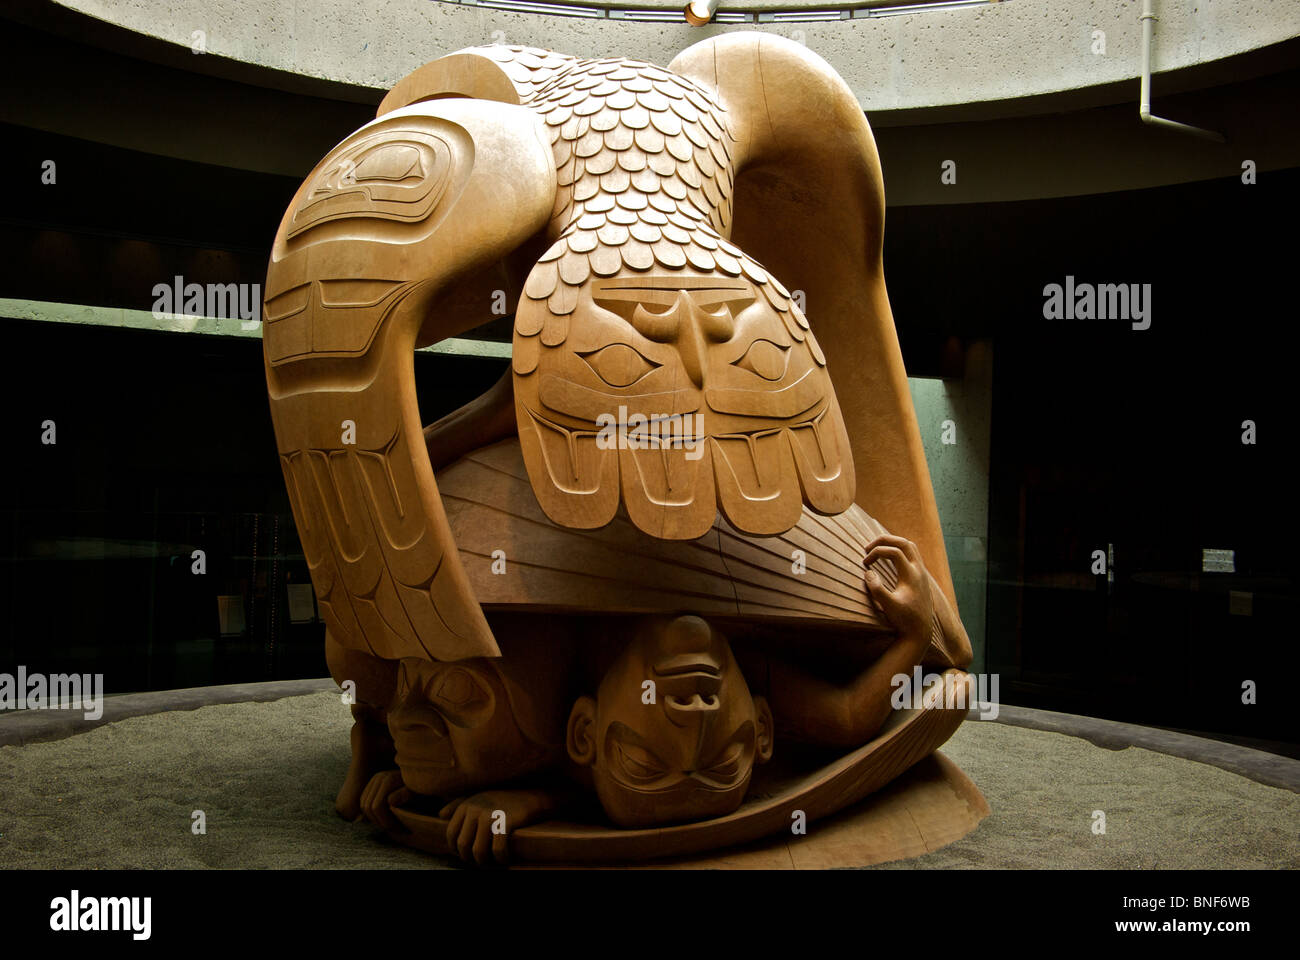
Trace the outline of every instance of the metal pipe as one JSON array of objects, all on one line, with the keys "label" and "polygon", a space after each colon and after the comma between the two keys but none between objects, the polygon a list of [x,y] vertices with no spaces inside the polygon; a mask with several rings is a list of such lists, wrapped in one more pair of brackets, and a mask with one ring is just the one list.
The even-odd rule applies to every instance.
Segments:
[{"label": "metal pipe", "polygon": [[1151,112],[1150,92],[1151,82],[1151,62],[1154,22],[1156,18],[1153,11],[1153,0],[1144,0],[1141,17],[1143,34],[1142,47],[1142,66],[1139,113],[1140,119],[1146,124],[1165,128],[1221,143],[1227,142],[1223,135],[1213,131],[1155,116]]},{"label": "metal pipe", "polygon": [[719,6],[719,0],[691,0],[684,8],[685,17],[688,23],[693,26],[705,26],[711,21]]}]

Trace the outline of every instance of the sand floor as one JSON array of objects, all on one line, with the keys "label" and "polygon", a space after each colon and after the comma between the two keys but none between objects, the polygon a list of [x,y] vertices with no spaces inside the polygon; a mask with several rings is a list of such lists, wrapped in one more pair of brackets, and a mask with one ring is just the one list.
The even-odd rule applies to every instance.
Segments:
[{"label": "sand floor", "polygon": [[[60,741],[0,747],[0,868],[426,868],[453,865],[394,844],[369,825],[344,823],[333,811],[333,798],[347,766],[350,713],[337,694],[326,692],[268,702],[227,704],[126,719]],[[985,722],[965,724],[943,749],[983,791],[993,812],[971,835],[932,854],[882,868],[1299,868],[1300,864],[1300,794],[1263,785],[1208,765],[1136,748],[1111,751],[1069,736]],[[191,815],[197,809],[206,814],[207,835],[193,834]],[[1105,812],[1106,834],[1092,832],[1095,810]]]}]

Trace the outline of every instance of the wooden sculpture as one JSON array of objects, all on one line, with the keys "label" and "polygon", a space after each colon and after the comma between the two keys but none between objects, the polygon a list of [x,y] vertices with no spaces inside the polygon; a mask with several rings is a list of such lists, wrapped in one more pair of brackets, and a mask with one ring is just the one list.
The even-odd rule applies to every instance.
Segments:
[{"label": "wooden sculpture", "polygon": [[[383,100],[376,120],[349,136],[316,167],[293,199],[275,239],[266,287],[265,362],[273,419],[288,490],[326,626],[330,672],[355,695],[352,766],[337,801],[340,814],[371,819],[410,844],[471,859],[620,860],[692,854],[769,835],[852,805],[934,751],[964,719],[971,651],[955,608],[943,542],[882,276],[883,187],[870,128],[843,80],[803,46],[768,35],[740,32],[697,43],[664,68],[626,59],[585,60],[536,49],[494,46],[443,56],[406,77]],[[412,350],[478,326],[501,291],[515,310],[511,370],[490,392],[426,429],[415,401]],[[948,764],[953,837],[979,820],[979,793]],[[922,665],[945,671],[920,702],[895,709],[893,678]]]}]

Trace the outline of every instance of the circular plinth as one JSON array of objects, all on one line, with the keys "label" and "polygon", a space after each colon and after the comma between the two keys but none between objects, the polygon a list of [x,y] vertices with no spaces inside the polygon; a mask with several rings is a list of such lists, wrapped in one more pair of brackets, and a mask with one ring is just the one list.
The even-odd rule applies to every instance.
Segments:
[{"label": "circular plinth", "polygon": [[[952,762],[931,756],[964,720],[969,675],[951,670],[929,689],[921,707],[896,712],[872,742],[832,761],[764,769],[756,775],[743,806],[729,815],[709,820],[645,829],[624,829],[596,823],[548,822],[520,828],[509,835],[509,854],[512,861],[557,864],[631,863],[648,860],[695,858],[689,865],[733,863],[735,857],[756,859],[754,866],[789,867],[811,856],[815,866],[861,866],[925,853],[967,834],[990,810],[978,790]],[[442,856],[453,852],[446,839],[448,821],[411,808],[393,809],[404,829],[392,831],[394,840]],[[896,788],[829,824],[819,823],[896,781]],[[700,860],[699,856],[765,840],[769,842],[749,852]]]}]

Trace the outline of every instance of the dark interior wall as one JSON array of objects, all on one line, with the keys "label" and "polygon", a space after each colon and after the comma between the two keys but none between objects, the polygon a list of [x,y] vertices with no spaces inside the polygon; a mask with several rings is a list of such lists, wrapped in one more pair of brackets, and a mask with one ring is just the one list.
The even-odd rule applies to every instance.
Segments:
[{"label": "dark interior wall", "polygon": [[[1300,740],[1277,663],[1296,621],[1297,575],[1292,397],[1294,244],[1287,241],[1289,219],[1300,206],[1300,175],[1295,170],[1267,175],[1249,187],[1236,178],[1162,189],[1042,202],[891,210],[886,232],[886,270],[905,351],[919,345],[906,326],[923,316],[923,354],[947,336],[992,338],[994,361],[989,539],[988,668],[1001,674],[1006,701],[1143,722],[1227,732],[1273,740]],[[1124,320],[1044,319],[1044,287],[1069,275],[1081,282],[1151,284],[1151,327],[1140,331]],[[1235,573],[1203,573],[1202,548],[1234,549]],[[1091,573],[1096,549],[1114,555],[1108,578]],[[1244,420],[1256,423],[1257,443],[1242,444]],[[1242,703],[1244,681],[1256,683],[1258,703]]]},{"label": "dark interior wall", "polygon": [[[115,328],[5,320],[6,361],[0,400],[16,427],[0,486],[0,671],[101,672],[110,692],[324,675],[323,625],[289,623],[288,585],[310,582],[280,472],[267,401],[259,339],[132,331]],[[504,361],[421,353],[414,358],[420,407],[430,422],[486,390],[503,372]],[[220,637],[217,597],[238,596],[247,626],[239,636]],[[41,423],[55,421],[56,444],[43,445]],[[194,575],[192,551],[204,550],[207,572]]]},{"label": "dark interior wall", "polygon": [[[0,289],[5,297],[151,310],[153,285],[180,275],[198,283],[262,283],[279,218],[299,185],[296,179],[172,159],[12,125],[0,125],[0,138],[6,146],[0,164],[4,178],[18,188],[0,218],[0,241],[6,254],[0,265]],[[53,161],[54,183],[43,182],[46,161]]]}]

